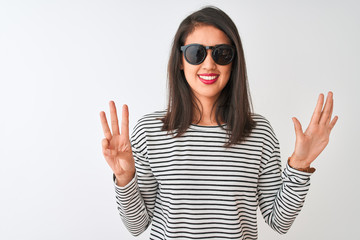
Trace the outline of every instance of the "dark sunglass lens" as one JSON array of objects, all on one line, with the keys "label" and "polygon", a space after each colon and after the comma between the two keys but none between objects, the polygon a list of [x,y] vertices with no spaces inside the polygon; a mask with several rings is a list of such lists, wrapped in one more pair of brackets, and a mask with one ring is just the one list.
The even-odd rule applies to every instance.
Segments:
[{"label": "dark sunglass lens", "polygon": [[220,65],[225,65],[229,64],[232,60],[234,55],[234,52],[232,48],[228,46],[218,46],[220,47],[216,47],[213,51],[213,57],[215,62]]},{"label": "dark sunglass lens", "polygon": [[204,47],[198,45],[194,45],[188,47],[185,53],[186,54],[185,56],[188,62],[192,64],[199,64],[203,61],[205,57],[206,51],[204,48]]}]

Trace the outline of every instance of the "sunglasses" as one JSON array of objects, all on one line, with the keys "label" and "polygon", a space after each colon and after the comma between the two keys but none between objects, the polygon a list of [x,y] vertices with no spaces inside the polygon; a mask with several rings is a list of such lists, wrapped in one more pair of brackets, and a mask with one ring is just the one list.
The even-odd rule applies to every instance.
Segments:
[{"label": "sunglasses", "polygon": [[221,65],[226,65],[230,63],[231,63],[234,58],[235,54],[235,49],[232,45],[223,44],[212,46],[204,46],[200,44],[188,44],[190,45],[181,46],[180,49],[183,53],[186,61],[191,64],[194,65],[198,65],[202,63],[205,59],[207,55],[207,50],[209,49],[213,50],[211,55],[215,63]]}]

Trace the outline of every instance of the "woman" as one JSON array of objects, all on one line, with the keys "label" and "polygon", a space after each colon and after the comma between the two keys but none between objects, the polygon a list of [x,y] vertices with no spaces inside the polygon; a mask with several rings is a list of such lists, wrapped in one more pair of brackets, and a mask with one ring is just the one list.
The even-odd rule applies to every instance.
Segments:
[{"label": "woman", "polygon": [[320,94],[310,125],[304,134],[299,120],[293,118],[296,135],[295,149],[284,170],[281,172],[281,165],[279,143],[269,121],[260,114],[252,113],[250,95],[248,91],[245,61],[240,38],[235,25],[229,17],[219,9],[212,7],[206,7],[188,16],[180,25],[174,39],[168,67],[169,85],[169,101],[167,110],[155,112],[144,116],[137,123],[129,141],[128,116],[128,109],[125,104],[122,109],[121,134],[114,102],[110,101],[111,132],[104,112],[100,113],[101,121],[105,136],[102,142],[103,155],[114,173],[113,176],[119,213],[127,229],[136,236],[142,233],[152,222],[151,239],[257,239],[257,224],[256,211],[259,206],[265,221],[276,231],[282,234],[287,232],[301,209],[310,185],[310,176],[316,170],[309,166],[323,150],[329,141],[330,132],[337,120],[337,115],[330,123],[333,106],[332,92],[329,92],[323,112],[324,95]]}]

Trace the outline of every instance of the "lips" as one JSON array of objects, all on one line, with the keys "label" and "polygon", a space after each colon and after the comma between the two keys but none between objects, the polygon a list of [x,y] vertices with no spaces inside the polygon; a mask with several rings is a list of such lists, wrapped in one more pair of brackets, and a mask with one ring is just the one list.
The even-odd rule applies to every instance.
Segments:
[{"label": "lips", "polygon": [[198,76],[201,82],[203,82],[205,84],[212,84],[216,82],[219,77],[219,74],[209,73],[211,74],[198,74]]}]

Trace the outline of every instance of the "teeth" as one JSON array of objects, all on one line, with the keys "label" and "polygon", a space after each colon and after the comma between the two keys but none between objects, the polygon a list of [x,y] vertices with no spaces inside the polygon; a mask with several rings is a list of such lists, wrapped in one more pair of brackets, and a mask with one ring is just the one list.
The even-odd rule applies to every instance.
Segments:
[{"label": "teeth", "polygon": [[201,78],[205,80],[212,80],[218,77],[217,75],[213,76],[198,76]]}]

